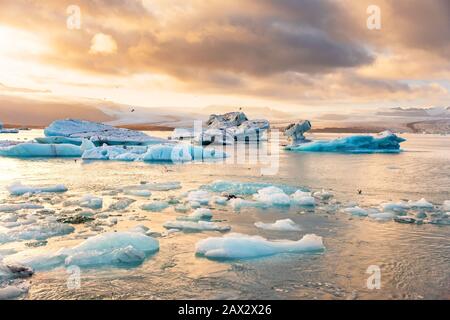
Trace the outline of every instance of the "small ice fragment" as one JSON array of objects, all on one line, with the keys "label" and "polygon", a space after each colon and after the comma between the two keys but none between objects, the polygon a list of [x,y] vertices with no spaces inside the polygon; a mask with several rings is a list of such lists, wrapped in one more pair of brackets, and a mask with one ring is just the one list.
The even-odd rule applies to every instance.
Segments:
[{"label": "small ice fragment", "polygon": [[206,205],[209,203],[211,196],[209,192],[202,190],[196,190],[188,193],[187,200],[191,202],[197,202],[201,204],[199,205]]},{"label": "small ice fragment", "polygon": [[374,220],[381,221],[391,220],[398,215],[394,214],[396,213],[391,212],[387,211],[389,212],[385,212],[373,213],[369,214],[369,218],[376,219]]},{"label": "small ice fragment", "polygon": [[169,205],[167,202],[163,201],[155,201],[150,203],[144,204],[141,207],[141,209],[148,211],[156,212],[160,212],[169,207]]},{"label": "small ice fragment", "polygon": [[42,209],[45,207],[44,206],[31,203],[21,203],[17,204],[12,204],[0,205],[0,212],[13,212],[24,209]]},{"label": "small ice fragment", "polygon": [[124,210],[129,206],[137,200],[127,198],[123,198],[121,199],[120,199],[116,202],[110,205],[108,209],[110,211],[120,211]]},{"label": "small ice fragment", "polygon": [[433,208],[433,204],[432,204],[425,199],[423,198],[417,201],[411,201],[411,199],[408,203],[411,208],[427,209],[431,209]]},{"label": "small ice fragment", "polygon": [[211,219],[212,217],[212,213],[210,209],[204,208],[199,208],[194,211],[194,212],[187,216],[185,216],[177,217],[177,220],[186,221],[192,221],[196,222],[201,220],[205,220],[206,221]]},{"label": "small ice fragment", "polygon": [[291,202],[289,197],[284,191],[279,188],[275,187],[269,187],[258,190],[258,193],[254,195],[254,199],[257,201],[264,203],[270,206],[290,206]]},{"label": "small ice fragment", "polygon": [[385,212],[395,212],[402,213],[410,209],[410,205],[404,202],[398,202],[396,203],[383,203],[380,205],[381,209]]},{"label": "small ice fragment", "polygon": [[211,237],[199,241],[196,246],[196,254],[212,259],[242,259],[263,257],[283,253],[299,253],[319,251],[324,250],[322,238],[313,234],[308,234],[298,241],[282,240],[271,241],[259,236],[253,236],[242,234],[233,233],[222,237]]},{"label": "small ice fragment", "polygon": [[300,206],[315,206],[315,199],[311,194],[310,192],[306,192],[299,190],[298,190],[293,194],[292,193],[291,197],[293,204]]},{"label": "small ice fragment", "polygon": [[359,216],[361,217],[368,216],[368,214],[367,210],[363,209],[358,206],[354,206],[356,207],[347,208],[343,209],[344,212],[349,214],[353,216]]},{"label": "small ice fragment", "polygon": [[228,199],[225,197],[219,196],[217,196],[212,199],[214,199],[214,203],[221,205],[226,205]]},{"label": "small ice fragment", "polygon": [[278,220],[274,223],[270,223],[256,222],[254,225],[258,228],[267,230],[278,231],[301,231],[300,226],[290,219],[281,219],[283,220]]},{"label": "small ice fragment", "polygon": [[327,191],[323,189],[322,191],[317,191],[313,193],[313,196],[321,200],[328,200],[334,196],[332,192],[328,191]]},{"label": "small ice fragment", "polygon": [[101,209],[103,205],[103,200],[102,198],[91,195],[86,195],[82,198],[80,199],[79,204],[81,207],[93,209]]},{"label": "small ice fragment", "polygon": [[0,300],[8,300],[15,299],[19,297],[25,293],[23,290],[16,286],[10,286],[12,285],[1,288],[0,289]]},{"label": "small ice fragment", "polygon": [[7,189],[11,195],[15,195],[18,196],[23,195],[27,193],[31,194],[42,193],[60,193],[65,192],[68,190],[65,186],[61,184],[53,186],[35,186],[37,187],[21,185],[21,182],[17,182],[7,187]]},{"label": "small ice fragment", "polygon": [[229,226],[222,226],[212,222],[206,221],[200,221],[196,222],[190,221],[168,221],[162,225],[167,229],[175,229],[182,230],[188,232],[212,231],[226,232],[232,228]]}]

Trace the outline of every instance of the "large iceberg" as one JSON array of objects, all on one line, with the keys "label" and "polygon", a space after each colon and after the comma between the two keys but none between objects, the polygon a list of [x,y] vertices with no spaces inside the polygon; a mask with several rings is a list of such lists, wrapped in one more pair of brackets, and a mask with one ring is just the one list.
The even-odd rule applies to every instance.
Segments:
[{"label": "large iceberg", "polygon": [[235,233],[219,237],[212,237],[199,241],[196,246],[196,253],[201,256],[204,256],[211,259],[244,259],[261,257],[284,253],[300,253],[320,251],[324,249],[322,238],[313,234],[308,234],[298,241],[282,240],[271,241],[259,236],[253,236]]},{"label": "large iceberg", "polygon": [[388,131],[386,131],[374,136],[370,135],[362,135],[350,136],[333,140],[324,140],[311,142],[303,144],[285,147],[287,150],[301,152],[331,152],[354,153],[397,153],[401,151],[400,144],[406,140]]},{"label": "large iceberg", "polygon": [[308,131],[312,128],[311,122],[307,120],[304,120],[293,123],[289,125],[285,128],[284,133],[288,138],[288,139],[293,145],[297,145],[298,144],[306,141],[305,136],[304,138],[304,133]]},{"label": "large iceberg", "polygon": [[[89,139],[98,146],[105,144],[110,145],[147,145],[163,143],[167,142],[167,140],[155,137],[152,137],[142,132],[122,128],[118,128],[108,125],[100,123],[82,120],[67,119],[65,120],[57,120],[50,124],[44,131],[46,137],[63,137],[81,141],[84,138]],[[62,139],[66,143],[70,141]],[[56,143],[54,139],[52,143]],[[45,142],[45,140],[40,141]]]}]

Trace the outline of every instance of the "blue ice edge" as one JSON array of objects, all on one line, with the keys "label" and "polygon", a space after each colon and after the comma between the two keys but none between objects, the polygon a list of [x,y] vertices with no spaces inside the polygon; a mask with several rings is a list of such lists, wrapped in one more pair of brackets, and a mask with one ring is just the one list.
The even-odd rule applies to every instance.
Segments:
[{"label": "blue ice edge", "polygon": [[403,151],[400,147],[400,143],[401,143],[407,140],[388,131],[385,131],[374,136],[372,135],[360,135],[350,136],[333,140],[323,140],[306,143],[298,145],[285,147],[285,150],[297,152],[322,152],[345,153],[363,154],[364,153],[399,153]]}]

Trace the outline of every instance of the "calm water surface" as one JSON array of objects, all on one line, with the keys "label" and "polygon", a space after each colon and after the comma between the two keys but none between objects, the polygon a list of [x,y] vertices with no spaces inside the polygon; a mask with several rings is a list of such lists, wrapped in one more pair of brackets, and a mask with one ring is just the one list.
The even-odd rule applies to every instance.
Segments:
[{"label": "calm water surface", "polygon": [[[378,222],[365,218],[353,218],[338,212],[275,209],[263,210],[249,209],[236,213],[227,207],[211,206],[215,218],[231,226],[233,232],[262,236],[271,239],[286,239],[297,240],[307,233],[314,233],[323,237],[326,249],[322,254],[294,255],[280,255],[266,258],[226,262],[218,262],[195,256],[195,245],[198,240],[222,234],[216,232],[178,233],[160,239],[160,251],[135,268],[102,268],[81,270],[81,289],[71,290],[67,288],[67,271],[63,268],[37,272],[32,279],[27,299],[215,299],[387,299],[450,299],[450,226],[422,225],[407,225],[394,222]],[[71,159],[35,159],[29,160],[0,158],[0,202],[7,203],[12,201],[4,187],[17,180],[25,184],[64,184],[70,189],[63,197],[76,198],[86,194],[103,195],[106,208],[114,199],[103,192],[146,181],[150,182],[181,181],[183,189],[164,192],[154,192],[150,198],[138,198],[127,212],[117,213],[120,222],[106,231],[124,230],[142,223],[155,231],[164,232],[162,225],[165,221],[175,219],[179,214],[170,208],[161,213],[143,212],[138,205],[153,199],[164,199],[218,180],[271,182],[305,187],[315,190],[327,189],[333,192],[336,200],[344,204],[356,202],[361,207],[377,206],[385,201],[417,200],[424,198],[437,205],[450,198],[450,138],[445,136],[405,134],[408,141],[403,144],[404,153],[396,154],[371,154],[289,153],[280,149],[279,170],[275,176],[261,175],[261,165],[216,163],[160,164],[109,162],[95,162],[85,163]],[[302,232],[279,232],[256,229],[253,224],[257,221],[271,222],[289,217],[302,227]],[[48,245],[38,250],[51,250],[79,243],[93,232],[79,233],[84,227],[80,224],[74,234],[49,239]],[[367,269],[371,264],[381,267],[381,290],[370,290],[366,288]],[[2,135],[0,139],[29,139],[43,134],[38,129],[16,135]],[[313,139],[334,138],[340,136],[335,134],[314,134]],[[23,243],[13,243],[0,247],[24,250]],[[160,137],[169,133],[159,132]],[[139,217],[141,221],[129,219]]]}]

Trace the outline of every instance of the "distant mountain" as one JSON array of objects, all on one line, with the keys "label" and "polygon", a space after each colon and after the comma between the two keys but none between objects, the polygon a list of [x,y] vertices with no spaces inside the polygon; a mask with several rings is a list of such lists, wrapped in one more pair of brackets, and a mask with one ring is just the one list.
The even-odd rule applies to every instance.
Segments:
[{"label": "distant mountain", "polygon": [[435,117],[450,118],[450,107],[439,107],[417,108],[408,108],[396,107],[385,111],[381,111],[377,112],[377,115],[386,116],[408,117],[423,118]]}]

